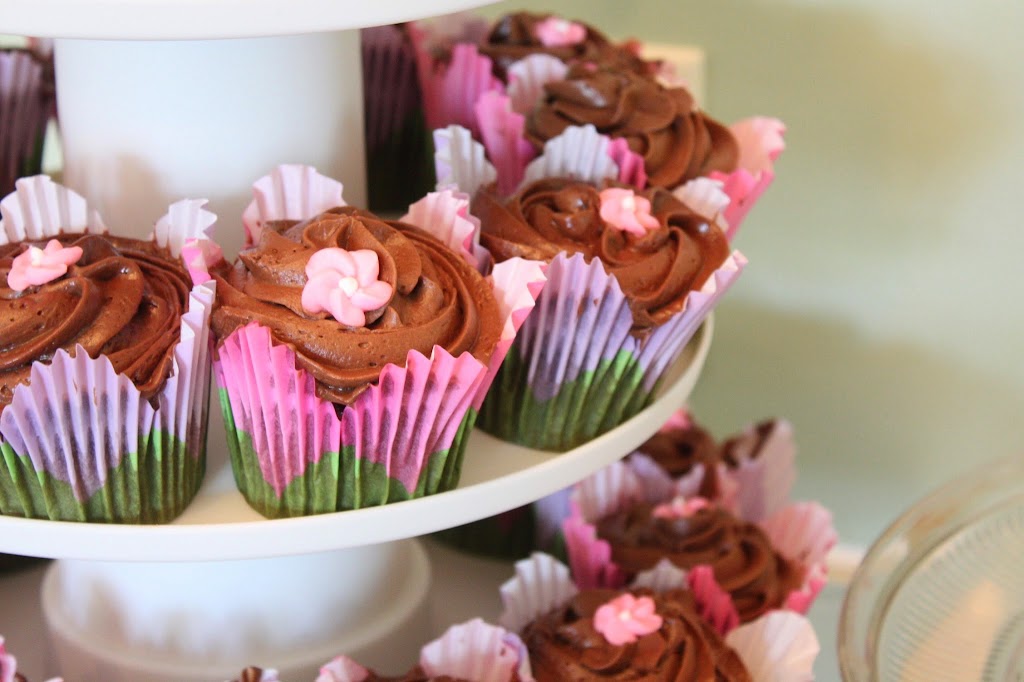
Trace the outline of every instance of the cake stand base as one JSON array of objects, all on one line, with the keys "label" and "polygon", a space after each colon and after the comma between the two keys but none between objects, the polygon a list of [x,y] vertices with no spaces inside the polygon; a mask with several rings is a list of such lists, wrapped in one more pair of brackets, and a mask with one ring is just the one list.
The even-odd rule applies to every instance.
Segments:
[{"label": "cake stand base", "polygon": [[277,668],[283,679],[315,679],[320,666],[342,652],[380,670],[406,670],[415,663],[417,650],[431,635],[428,597],[431,580],[429,560],[418,541],[406,540],[325,553],[243,561],[175,563],[138,563],[61,560],[53,563],[42,582],[42,606],[59,669],[80,682],[214,682],[235,679],[246,665]]}]

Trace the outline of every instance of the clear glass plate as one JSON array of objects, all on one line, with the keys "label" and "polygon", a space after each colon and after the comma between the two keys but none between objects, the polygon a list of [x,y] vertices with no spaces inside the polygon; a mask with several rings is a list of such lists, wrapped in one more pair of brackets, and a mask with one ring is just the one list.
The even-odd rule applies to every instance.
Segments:
[{"label": "clear glass plate", "polygon": [[843,678],[848,682],[915,682],[1024,680],[1024,516],[1024,456],[985,463],[981,468],[944,486],[910,508],[872,545],[852,580],[840,618],[839,655]]}]

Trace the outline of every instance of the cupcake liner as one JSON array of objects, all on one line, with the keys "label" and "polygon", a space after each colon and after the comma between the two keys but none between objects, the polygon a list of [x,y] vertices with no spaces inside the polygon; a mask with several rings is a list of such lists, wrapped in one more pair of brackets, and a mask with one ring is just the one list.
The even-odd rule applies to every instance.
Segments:
[{"label": "cupcake liner", "polygon": [[[0,415],[0,447],[9,479],[0,480],[0,510],[3,514],[78,521],[111,521],[133,523],[164,523],[179,515],[198,490],[205,468],[205,439],[209,383],[209,319],[215,294],[215,283],[202,281],[192,288],[187,312],[181,318],[179,342],[174,346],[172,370],[159,394],[147,401],[127,376],[117,374],[107,357],[90,358],[80,345],[73,355],[59,349],[50,364],[33,363],[29,383],[16,386],[12,401]],[[41,239],[57,235],[67,218],[67,231],[95,230],[84,199],[42,177],[19,181],[19,188],[29,188],[26,197],[6,197],[2,234],[29,235]],[[203,212],[190,210],[190,202],[179,202],[161,222],[155,236],[158,244],[173,249],[183,233],[198,245],[195,235],[204,236],[210,224]],[[198,264],[195,282],[206,278]]]},{"label": "cupcake liner", "polygon": [[[570,516],[562,524],[573,575],[582,588],[604,587],[616,588],[626,583],[627,574],[612,561],[612,545],[597,536],[596,522],[601,518],[644,500],[643,481],[630,464],[618,462],[578,483],[571,493],[572,504]],[[783,557],[798,564],[804,571],[804,582],[785,598],[782,607],[802,613],[806,611],[825,584],[827,554],[837,540],[830,513],[816,503],[790,504],[759,524],[774,548]],[[710,595],[707,615],[718,614],[713,619],[717,626],[732,623],[728,610],[711,598],[721,590],[716,584],[713,588],[708,584],[715,582],[713,574],[694,574],[698,567],[688,571],[691,580],[700,580],[701,590],[690,584],[697,595]]]},{"label": "cupcake liner", "polygon": [[[382,504],[452,489],[457,484],[466,440],[487,389],[544,281],[540,265],[516,259],[496,266],[490,278],[503,322],[501,338],[486,365],[466,352],[457,358],[436,345],[429,357],[410,350],[404,366],[385,365],[376,384],[370,386],[344,410],[316,396],[314,378],[296,366],[294,351],[286,346],[274,346],[269,331],[254,322],[223,339],[215,362],[236,482],[250,505],[268,517],[322,513]],[[467,211],[467,197],[445,189],[414,204],[404,218],[446,242],[472,262],[483,255],[477,245],[477,226]],[[318,213],[319,187],[341,187],[308,167],[287,166],[256,182],[256,188],[267,185],[270,177],[281,190],[274,203],[264,202],[257,216],[260,221],[277,220],[298,205]]]},{"label": "cupcake liner", "polygon": [[427,74],[423,91],[426,122],[430,129],[442,128],[451,125],[460,125],[470,130],[475,138],[479,136],[478,120],[474,108],[475,104],[482,95],[488,92],[504,93],[505,89],[501,81],[492,75],[492,59],[480,54],[475,44],[454,44],[448,65],[438,64]]},{"label": "cupcake liner", "polygon": [[579,589],[570,576],[568,567],[547,554],[535,553],[528,558],[515,563],[515,576],[501,585],[500,590],[504,610],[499,622],[508,630],[518,633],[528,623],[569,600],[578,593]]},{"label": "cupcake liner", "polygon": [[[523,185],[548,177],[570,177],[599,185],[604,179],[618,179],[619,169],[609,152],[611,145],[610,139],[606,135],[601,135],[593,125],[583,126],[570,126],[561,134],[548,140],[544,145],[543,153],[527,165],[524,174]],[[500,169],[502,164],[491,158]]]},{"label": "cupcake liner", "polygon": [[724,213],[730,203],[730,196],[723,190],[724,181],[701,177],[689,181],[673,190],[672,194],[692,210],[710,220],[716,221],[729,234],[728,223],[725,219]]},{"label": "cupcake liner", "polygon": [[[0,120],[3,124],[0,128],[0,195],[4,195],[15,189],[15,180],[19,177],[40,172],[42,163],[42,147],[48,121],[53,112],[54,100],[52,61],[40,51],[0,49]],[[50,61],[48,65],[43,60]]]},{"label": "cupcake liner", "polygon": [[7,652],[5,646],[5,638],[0,634],[0,682],[14,682],[14,678],[17,668],[17,662],[15,657]]},{"label": "cupcake liner", "polygon": [[370,671],[347,656],[338,656],[323,666],[321,668],[315,682],[364,682],[370,675]]},{"label": "cupcake liner", "polygon": [[805,618],[792,612],[777,611],[766,614],[750,623],[738,627],[727,634],[725,640],[740,656],[754,681],[809,682],[814,679],[813,666],[816,657],[820,650],[820,646],[810,622]]},{"label": "cupcake liner", "polygon": [[[795,457],[796,450],[791,423],[779,419],[761,443],[757,452],[736,452],[741,459],[737,468],[721,467],[720,480],[731,480],[737,489],[735,507],[740,517],[746,520],[757,522],[768,518],[789,504],[792,490],[796,479]],[[757,427],[753,425],[746,428],[747,442],[754,443],[758,441],[753,432]]]},{"label": "cupcake liner", "polygon": [[644,166],[643,157],[630,149],[626,140],[619,138],[610,141],[608,149],[609,156],[619,169],[618,182],[632,185],[638,189],[646,187],[648,177]]},{"label": "cupcake liner", "polygon": [[662,559],[651,569],[638,573],[632,582],[630,587],[644,587],[657,592],[662,592],[690,586],[687,580],[687,573],[675,566],[666,559]]},{"label": "cupcake liner", "polygon": [[[789,611],[773,611],[728,632],[724,642],[734,649],[755,681],[805,682],[813,679],[812,668],[819,646],[812,627],[805,617]],[[510,630],[519,631],[529,623],[570,600],[583,586],[577,587],[569,577],[565,566],[548,555],[534,554],[530,559],[515,563],[516,575],[500,588],[505,609],[501,619],[502,624]],[[687,583],[699,606],[716,587],[712,582],[704,585],[688,576]],[[667,589],[679,589],[678,576],[676,580],[666,580],[663,587]]]},{"label": "cupcake liner", "polygon": [[533,502],[534,521],[536,530],[535,537],[536,547],[559,558],[565,558],[564,542],[561,525],[564,520],[569,517],[571,509],[570,496],[572,488],[566,488]]},{"label": "cupcake liner", "polygon": [[301,220],[312,217],[328,209],[346,205],[342,197],[343,186],[340,182],[317,173],[314,167],[294,164],[278,165],[270,174],[253,183],[253,199],[243,213],[243,222],[246,232],[246,246],[259,242],[263,223],[274,220]]},{"label": "cupcake liner", "polygon": [[785,125],[776,118],[756,117],[738,122],[729,128],[737,140],[740,150],[739,168],[731,173],[712,172],[710,178],[723,183],[723,190],[730,198],[730,202],[722,214],[728,225],[727,237],[731,240],[747,214],[774,179],[774,162],[784,149],[784,139]]},{"label": "cupcake liner", "polygon": [[528,505],[469,523],[453,527],[432,533],[431,537],[453,548],[478,556],[510,560],[516,560],[526,557],[535,549],[536,537],[533,509]]},{"label": "cupcake liner", "polygon": [[494,160],[497,167],[498,190],[502,195],[511,194],[523,179],[523,170],[537,154],[533,146],[524,139],[525,116],[513,110],[509,96],[494,91],[485,93],[477,100],[474,110],[477,117],[481,137],[489,158]]},{"label": "cupcake liner", "polygon": [[740,618],[730,595],[720,587],[714,577],[712,567],[705,565],[700,565],[692,568],[686,575],[687,584],[693,593],[702,617],[720,634],[725,634],[739,625]]},{"label": "cupcake liner", "polygon": [[454,186],[470,196],[474,195],[480,187],[489,185],[497,180],[497,169],[487,160],[485,146],[473,139],[469,130],[461,126],[452,125],[442,129],[435,130],[433,134],[435,150],[435,165],[438,188]]},{"label": "cupcake liner", "polygon": [[507,70],[508,82],[507,90],[513,110],[521,114],[530,114],[535,104],[544,96],[544,85],[549,82],[563,79],[568,71],[568,66],[558,58],[545,54],[533,54],[510,64]]},{"label": "cupcake liner", "polygon": [[16,180],[16,191],[0,200],[0,245],[28,240],[40,240],[55,236],[61,232],[73,234],[91,233],[98,234],[105,233],[106,229],[97,213],[89,210],[86,200],[76,193],[52,181],[48,176],[40,175]]},{"label": "cupcake liner", "polygon": [[496,380],[497,385],[483,404],[480,427],[502,439],[541,449],[564,451],[604,433],[639,412],[648,404],[665,370],[674,362],[708,313],[747,262],[737,251],[709,278],[700,291],[690,291],[681,311],[640,340],[630,334],[633,322],[631,309],[617,282],[597,259],[587,263],[581,254],[555,256],[546,272],[548,281],[533,313],[524,323],[511,354]]},{"label": "cupcake liner", "polygon": [[435,677],[447,676],[452,678],[471,680],[475,682],[507,682],[519,671],[525,672],[524,682],[533,678],[529,673],[529,662],[525,655],[525,648],[518,636],[499,627],[488,624],[478,618],[449,628],[442,637],[425,646],[421,651],[420,665],[428,676]]},{"label": "cupcake liner", "polygon": [[478,219],[469,213],[469,196],[460,192],[445,189],[438,192],[432,192],[409,206],[409,210],[400,220],[426,229],[459,254],[478,271],[483,271],[490,263],[490,254],[479,244],[480,225]]}]

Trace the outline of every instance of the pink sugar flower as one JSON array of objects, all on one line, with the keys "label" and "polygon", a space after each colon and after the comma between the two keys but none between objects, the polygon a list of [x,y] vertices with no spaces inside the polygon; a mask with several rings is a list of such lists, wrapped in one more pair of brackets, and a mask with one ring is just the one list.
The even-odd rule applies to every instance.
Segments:
[{"label": "pink sugar flower", "polygon": [[597,609],[594,616],[594,628],[602,634],[609,643],[616,646],[634,642],[641,636],[655,632],[661,627],[663,620],[655,611],[654,601],[649,597],[644,596],[637,598],[627,593],[609,601]]},{"label": "pink sugar flower", "polygon": [[681,496],[677,496],[672,501],[656,506],[652,512],[652,516],[656,518],[674,519],[691,517],[699,510],[710,507],[711,503],[706,499],[702,497],[692,497],[687,499]]},{"label": "pink sugar flower", "polygon": [[341,248],[324,248],[315,252],[308,262],[305,269],[308,280],[303,289],[301,299],[302,306],[309,313],[329,312],[338,322],[350,327],[363,327],[366,323],[366,312],[376,310],[387,304],[393,293],[393,286],[377,279],[379,272],[379,259],[375,251],[363,249],[350,252]]},{"label": "pink sugar flower", "polygon": [[648,199],[636,196],[633,190],[621,188],[610,188],[600,191],[600,217],[611,226],[639,237],[643,236],[659,227],[659,221],[651,215],[651,204]]},{"label": "pink sugar flower", "polygon": [[581,24],[556,17],[550,17],[536,25],[535,30],[536,36],[545,47],[558,47],[576,45],[584,41],[586,34],[586,28]]},{"label": "pink sugar flower", "polygon": [[7,279],[7,286],[13,290],[20,292],[31,286],[38,286],[53,281],[66,274],[69,266],[81,259],[84,250],[77,246],[63,247],[59,241],[52,238],[43,249],[33,246],[15,258]]}]

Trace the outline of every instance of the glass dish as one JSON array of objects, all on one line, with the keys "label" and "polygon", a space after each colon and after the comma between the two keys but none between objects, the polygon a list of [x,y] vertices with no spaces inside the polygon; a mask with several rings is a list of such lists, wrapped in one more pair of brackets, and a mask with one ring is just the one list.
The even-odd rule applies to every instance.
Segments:
[{"label": "glass dish", "polygon": [[840,617],[839,656],[843,678],[848,682],[1024,680],[1024,521],[1024,456],[987,462],[972,473],[954,480],[913,505],[872,545],[852,580]]}]

